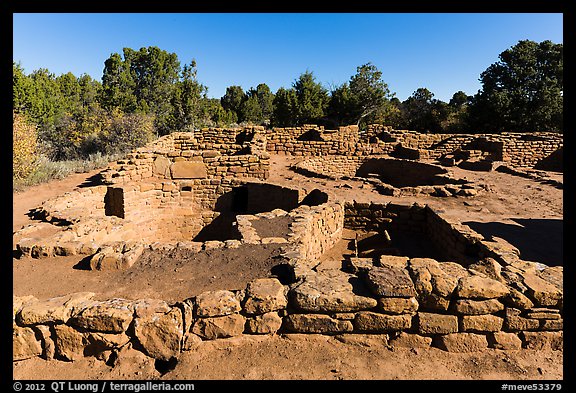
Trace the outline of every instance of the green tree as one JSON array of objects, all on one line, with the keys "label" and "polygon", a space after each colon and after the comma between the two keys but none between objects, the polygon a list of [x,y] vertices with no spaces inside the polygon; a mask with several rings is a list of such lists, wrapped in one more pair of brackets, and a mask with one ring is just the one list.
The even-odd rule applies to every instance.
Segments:
[{"label": "green tree", "polygon": [[347,82],[331,90],[329,103],[327,109],[327,116],[334,124],[334,126],[354,124],[357,122],[358,116],[358,106],[356,98],[352,93]]},{"label": "green tree", "polygon": [[30,77],[26,75],[23,68],[20,63],[13,62],[13,110],[17,113],[27,113],[31,109],[32,103],[31,103],[33,91],[33,83]]},{"label": "green tree", "polygon": [[105,62],[103,78],[103,93],[102,102],[107,109],[116,108],[129,113],[137,111],[154,115],[156,128],[161,135],[169,132],[169,126],[173,112],[171,103],[176,83],[179,77],[180,65],[176,53],[169,53],[154,46],[144,47],[137,51],[130,48],[123,48],[123,58],[117,53],[112,54]]},{"label": "green tree", "polygon": [[257,123],[262,122],[263,118],[262,108],[261,107],[258,98],[255,94],[249,94],[246,98],[241,105],[240,111],[244,122]]},{"label": "green tree", "polygon": [[434,94],[426,88],[418,88],[409,98],[402,103],[403,116],[404,120],[404,126],[409,129],[421,132],[442,132],[442,122],[446,119],[447,113],[447,104],[434,98]]},{"label": "green tree", "polygon": [[563,45],[554,43],[548,40],[539,43],[529,40],[521,40],[517,44],[499,54],[499,61],[491,65],[480,75],[481,89],[475,96],[470,109],[471,119],[475,127],[481,130],[492,132],[501,131],[563,131]]},{"label": "green tree", "polygon": [[273,107],[274,95],[271,91],[268,85],[264,83],[257,84],[256,90],[251,90],[257,99],[262,113],[262,117],[261,121],[265,122],[269,122],[271,118],[273,111]]},{"label": "green tree", "polygon": [[172,108],[173,112],[172,116],[171,127],[174,130],[193,130],[201,121],[204,117],[205,113],[204,102],[207,92],[207,87],[198,82],[197,77],[196,61],[192,60],[190,64],[186,64],[183,66],[180,78],[176,85],[172,99]]},{"label": "green tree", "polygon": [[224,95],[221,99],[221,104],[224,110],[234,112],[239,122],[244,121],[242,110],[242,105],[247,98],[246,94],[240,85],[228,86]]},{"label": "green tree", "polygon": [[293,83],[293,87],[296,97],[296,124],[315,123],[324,117],[328,104],[329,98],[327,90],[319,83],[316,82],[312,72],[306,71]]},{"label": "green tree", "polygon": [[273,102],[273,112],[271,121],[272,125],[280,127],[294,126],[298,124],[298,118],[297,97],[294,89],[286,89],[281,86],[276,93]]},{"label": "green tree", "polygon": [[467,133],[471,131],[468,123],[469,121],[469,106],[473,97],[467,95],[463,91],[459,91],[454,93],[447,106],[446,105],[447,113],[446,118],[441,122],[441,126],[444,132],[451,133]]},{"label": "green tree", "polygon": [[370,63],[365,64],[357,67],[357,72],[350,80],[349,84],[351,94],[354,98],[357,113],[356,118],[356,124],[358,125],[366,118],[378,111],[383,109],[383,107],[389,100],[391,96],[388,86],[382,79],[382,72],[378,70],[376,66]]}]

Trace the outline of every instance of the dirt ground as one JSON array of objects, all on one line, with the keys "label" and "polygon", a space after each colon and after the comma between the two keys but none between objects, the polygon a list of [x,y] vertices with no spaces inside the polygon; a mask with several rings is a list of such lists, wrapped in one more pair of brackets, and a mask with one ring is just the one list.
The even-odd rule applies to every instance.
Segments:
[{"label": "dirt ground", "polygon": [[[69,363],[36,358],[14,363],[13,372],[14,379],[178,379],[182,380],[237,379],[309,379],[378,380],[409,379],[424,380],[483,379],[510,380],[563,379],[563,355],[561,351],[541,350],[501,351],[492,349],[468,354],[448,353],[435,348],[415,349],[390,348],[375,336],[347,335],[339,337],[312,335],[269,336],[249,336],[203,342],[189,352],[183,353],[174,369],[164,374],[159,373],[151,360],[135,350],[127,350],[113,368],[91,357],[75,362],[73,368]],[[288,169],[302,157],[272,156],[269,182],[283,185],[297,185],[309,191],[317,188],[329,193],[334,200],[381,201],[403,201],[416,202],[443,209],[451,218],[464,222],[486,237],[493,236],[504,238],[519,249],[523,258],[553,265],[562,265],[563,190],[545,183],[497,172],[473,172],[450,167],[457,177],[486,184],[488,191],[473,198],[441,198],[425,196],[390,197],[378,194],[370,184],[355,180],[341,182],[305,177]],[[138,269],[112,273],[83,270],[80,257],[61,257],[37,260],[29,258],[13,259],[14,295],[32,295],[43,299],[75,291],[94,291],[100,299],[116,296],[132,299],[148,297],[169,300],[182,300],[206,290],[241,288],[254,277],[270,276],[278,246],[269,245],[265,247],[237,249],[236,254],[225,257],[221,250],[213,250],[202,259],[188,255],[163,255],[149,251],[140,262]],[[74,174],[65,179],[34,187],[13,195],[13,231],[33,221],[25,214],[45,200],[85,184],[97,171],[84,174]],[[342,252],[343,242],[331,254],[327,253],[325,263],[333,263]],[[551,173],[551,177],[561,180],[563,175]]]}]

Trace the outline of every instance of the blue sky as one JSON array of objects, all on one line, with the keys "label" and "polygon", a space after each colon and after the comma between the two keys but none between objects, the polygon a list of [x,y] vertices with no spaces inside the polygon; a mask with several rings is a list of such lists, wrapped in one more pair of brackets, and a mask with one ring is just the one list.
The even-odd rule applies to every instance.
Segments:
[{"label": "blue sky", "polygon": [[480,89],[479,76],[491,64],[497,61],[500,53],[524,39],[563,43],[563,15],[559,13],[407,13],[368,13],[298,13],[164,14],[156,13],[118,14],[76,13],[54,14],[49,13],[37,14],[13,14],[13,59],[21,64],[27,73],[39,68],[46,68],[57,75],[70,71],[78,76],[85,73],[100,81],[105,60],[113,53],[121,53],[124,47],[137,48],[155,46],[178,55],[181,64],[188,63],[194,58],[197,62],[198,80],[209,88],[208,96],[220,98],[228,86],[240,84],[245,90],[265,82],[274,93],[279,87],[288,87],[306,70],[312,71],[318,81],[328,88],[348,81],[360,65],[371,62],[383,72],[383,79],[400,100],[404,100],[420,87],[427,87],[438,99],[449,101],[454,92],[461,90],[472,96]]}]

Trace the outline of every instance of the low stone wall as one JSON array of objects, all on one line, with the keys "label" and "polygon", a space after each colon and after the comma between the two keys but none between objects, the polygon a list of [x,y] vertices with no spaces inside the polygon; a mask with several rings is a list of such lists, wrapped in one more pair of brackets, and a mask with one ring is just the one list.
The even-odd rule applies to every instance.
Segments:
[{"label": "low stone wall", "polygon": [[[561,134],[541,132],[535,133],[465,134],[434,134],[403,130],[395,130],[388,126],[376,124],[368,126],[367,132],[359,133],[353,127],[345,132],[338,130],[328,130],[312,125],[294,128],[274,128],[265,132],[268,140],[267,151],[279,154],[289,154],[297,156],[339,155],[352,156],[391,154],[396,150],[405,155],[410,153],[409,157],[401,156],[402,158],[437,159],[461,150],[476,150],[470,158],[476,159],[481,158],[493,161],[503,161],[513,166],[526,167],[533,167],[563,147],[563,138]],[[303,135],[316,130],[316,140],[301,140]],[[338,137],[333,139],[322,137],[326,135],[341,135],[345,138]]]},{"label": "low stone wall", "polygon": [[563,298],[556,273],[528,266],[521,275],[524,294],[505,280],[507,271],[497,272],[489,262],[465,268],[458,264],[425,258],[383,257],[357,274],[334,270],[315,272],[311,271],[296,283],[284,285],[274,277],[253,280],[242,290],[222,290],[206,292],[172,305],[158,299],[123,299],[93,300],[95,293],[83,292],[42,300],[29,296],[13,298],[13,361],[39,356],[48,359],[73,361],[89,355],[105,361],[113,361],[122,355],[124,349],[134,348],[155,359],[171,360],[203,341],[249,334],[280,334],[303,333],[336,335],[346,341],[346,334],[380,334],[385,344],[401,347],[436,347],[451,352],[472,352],[488,348],[507,350],[553,348],[561,351],[563,344]]}]

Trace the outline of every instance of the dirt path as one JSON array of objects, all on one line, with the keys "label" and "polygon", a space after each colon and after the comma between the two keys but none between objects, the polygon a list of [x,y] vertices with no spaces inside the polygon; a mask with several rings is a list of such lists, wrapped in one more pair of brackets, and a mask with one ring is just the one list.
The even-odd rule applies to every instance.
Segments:
[{"label": "dirt path", "polygon": [[[229,339],[203,342],[194,350],[183,353],[174,369],[163,376],[155,369],[154,362],[137,351],[128,350],[114,368],[92,358],[86,358],[74,363],[72,368],[69,363],[36,358],[14,363],[14,379],[177,379],[186,380],[209,379],[358,379],[363,380],[422,379],[502,379],[513,380],[562,379],[562,351],[501,351],[492,349],[468,354],[449,353],[433,348],[412,350],[388,347],[379,339],[357,335],[347,338],[313,335],[269,336],[245,336]],[[555,260],[561,259],[562,219],[562,191],[552,186],[505,174],[462,171],[455,167],[458,176],[487,183],[491,191],[472,199],[456,198],[412,197],[391,198],[374,192],[372,186],[354,181],[344,183],[310,178],[292,172],[288,167],[298,159],[273,155],[270,181],[278,184],[297,185],[310,191],[316,188],[325,190],[338,200],[419,202],[443,209],[455,219],[476,223],[478,232],[484,231],[525,240],[527,231],[537,237],[546,235],[546,241],[538,244],[556,253]],[[41,298],[52,297],[55,293],[88,290],[95,287],[75,278],[90,272],[74,269],[80,260],[59,257],[40,260],[13,259],[14,293],[18,295],[36,294]],[[38,186],[13,195],[13,230],[32,222],[26,213],[46,199],[70,191],[84,183],[98,171],[85,174],[75,174],[65,179]],[[111,277],[92,277],[101,294],[120,293],[129,298],[142,294],[150,298],[162,292],[167,297],[182,295],[165,285],[150,285],[153,276],[139,275],[130,273],[133,280],[113,281]],[[229,288],[212,273],[205,286],[210,289]],[[176,259],[164,269],[183,269]],[[523,230],[506,226],[499,228],[496,224],[520,226]],[[151,266],[158,261],[151,257]],[[481,226],[490,222],[492,227]],[[254,270],[255,275],[262,273]]]}]

